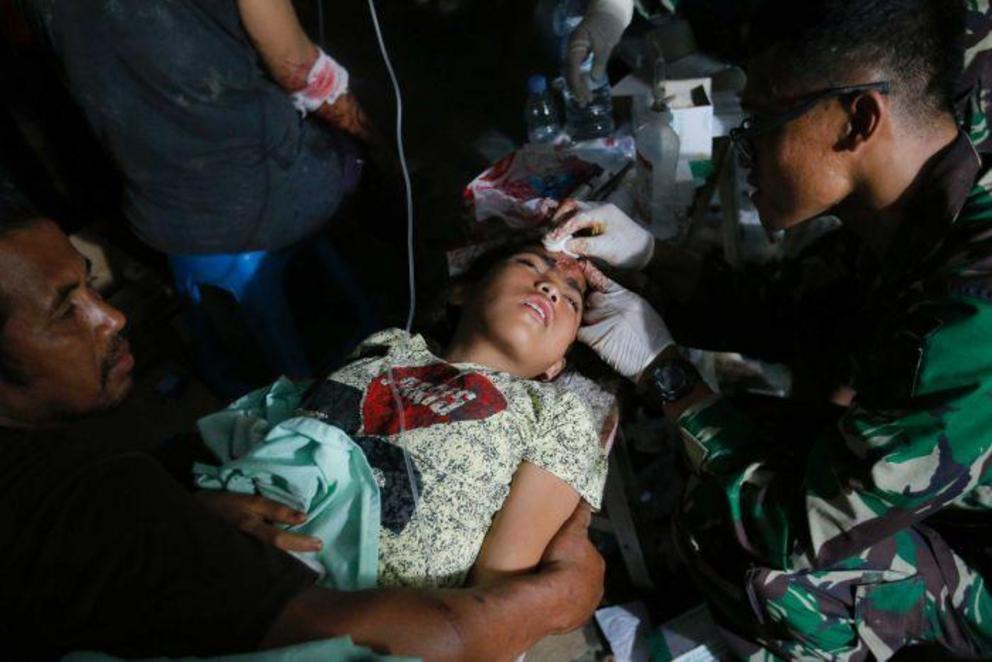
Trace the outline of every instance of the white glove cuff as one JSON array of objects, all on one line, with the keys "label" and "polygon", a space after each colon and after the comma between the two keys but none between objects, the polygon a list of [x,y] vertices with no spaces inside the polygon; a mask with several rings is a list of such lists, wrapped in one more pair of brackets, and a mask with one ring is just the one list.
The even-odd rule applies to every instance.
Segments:
[{"label": "white glove cuff", "polygon": [[636,262],[633,268],[638,271],[642,270],[648,266],[654,256],[655,248],[655,241],[652,235],[645,250],[634,257]]},{"label": "white glove cuff", "polygon": [[642,365],[630,378],[635,384],[639,383],[646,369],[665,351],[676,344],[672,340],[666,337],[653,347],[647,354],[647,361],[641,360]]},{"label": "white glove cuff", "polygon": [[318,47],[318,56],[308,74],[306,87],[293,93],[291,97],[295,108],[305,117],[307,113],[317,110],[324,104],[333,104],[348,91],[349,76],[347,70]]}]

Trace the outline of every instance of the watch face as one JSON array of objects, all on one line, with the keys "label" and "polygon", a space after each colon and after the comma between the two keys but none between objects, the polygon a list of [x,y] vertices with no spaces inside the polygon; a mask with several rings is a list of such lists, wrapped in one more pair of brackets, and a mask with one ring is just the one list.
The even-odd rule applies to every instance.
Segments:
[{"label": "watch face", "polygon": [[693,366],[683,359],[674,359],[665,361],[655,368],[652,380],[659,395],[665,403],[672,402],[680,399],[689,393],[699,380],[698,374]]},{"label": "watch face", "polygon": [[667,391],[676,391],[684,387],[687,381],[687,377],[682,366],[676,363],[671,363],[666,365],[660,370],[659,381],[663,388]]}]

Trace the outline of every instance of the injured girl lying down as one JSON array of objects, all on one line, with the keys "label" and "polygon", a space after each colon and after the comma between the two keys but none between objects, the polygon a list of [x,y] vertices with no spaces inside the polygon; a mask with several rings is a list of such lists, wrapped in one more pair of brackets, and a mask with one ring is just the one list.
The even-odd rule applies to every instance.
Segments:
[{"label": "injured girl lying down", "polygon": [[[441,349],[434,348],[425,338],[395,329],[380,332],[363,341],[348,364],[320,380],[293,390],[286,381],[274,407],[271,389],[201,421],[201,434],[225,465],[197,468],[200,487],[254,491],[297,507],[333,526],[302,528],[314,535],[336,537],[336,552],[325,551],[322,570],[338,588],[364,588],[370,584],[455,586],[486,581],[535,568],[549,541],[583,498],[598,509],[606,475],[606,456],[599,439],[603,421],[582,398],[555,383],[581,322],[586,284],[581,263],[560,253],[552,253],[537,244],[502,250],[453,288],[451,300],[460,310],[453,334]],[[301,434],[309,440],[327,437],[311,432],[317,426],[336,430],[337,455],[321,445],[319,452],[304,452],[308,445],[293,442],[285,452],[266,449],[274,441]],[[372,581],[362,580],[360,565],[368,565],[369,546],[374,550]],[[315,473],[294,489],[291,484],[301,465]],[[374,486],[362,492],[365,461]],[[352,470],[327,470],[335,462]],[[328,495],[337,495],[341,502],[328,505]],[[378,508],[378,520],[368,527]]]}]

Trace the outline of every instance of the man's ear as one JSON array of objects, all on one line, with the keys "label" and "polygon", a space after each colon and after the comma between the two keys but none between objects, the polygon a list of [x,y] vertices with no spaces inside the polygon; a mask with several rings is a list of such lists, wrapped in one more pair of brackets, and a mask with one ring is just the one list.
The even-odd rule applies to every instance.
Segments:
[{"label": "man's ear", "polygon": [[869,142],[876,134],[884,116],[892,111],[887,98],[876,90],[870,90],[859,95],[851,102],[849,118],[844,136],[842,140],[842,146],[848,150],[855,151]]},{"label": "man's ear", "polygon": [[552,381],[563,371],[566,366],[566,360],[563,356],[561,359],[551,366],[538,376],[538,379],[542,381]]}]

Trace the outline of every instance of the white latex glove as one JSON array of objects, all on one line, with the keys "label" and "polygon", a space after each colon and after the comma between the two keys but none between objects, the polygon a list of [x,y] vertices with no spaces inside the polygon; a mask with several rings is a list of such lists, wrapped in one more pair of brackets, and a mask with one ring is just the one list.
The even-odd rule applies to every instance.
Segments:
[{"label": "white latex glove", "polygon": [[581,71],[581,65],[591,52],[593,56],[593,64],[590,76],[593,81],[605,80],[606,68],[611,53],[618,43],[624,31],[631,21],[633,13],[633,0],[592,0],[583,19],[570,35],[565,65],[566,77],[570,88],[581,106],[585,106],[591,99],[591,93],[586,80]]},{"label": "white latex glove", "polygon": [[547,235],[548,242],[556,243],[583,230],[590,230],[593,236],[568,239],[562,246],[567,252],[581,256],[599,259],[617,268],[637,270],[644,268],[650,261],[654,252],[654,236],[613,204],[590,205],[566,199],[560,206],[553,217],[553,222],[564,221]]},{"label": "white latex glove", "polygon": [[592,348],[599,356],[619,373],[635,382],[639,380],[642,372],[659,354],[674,343],[672,336],[663,320],[645,299],[609,279],[587,261],[584,266],[588,283],[595,291],[587,296],[583,323],[578,332],[578,339]]}]

